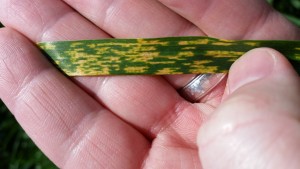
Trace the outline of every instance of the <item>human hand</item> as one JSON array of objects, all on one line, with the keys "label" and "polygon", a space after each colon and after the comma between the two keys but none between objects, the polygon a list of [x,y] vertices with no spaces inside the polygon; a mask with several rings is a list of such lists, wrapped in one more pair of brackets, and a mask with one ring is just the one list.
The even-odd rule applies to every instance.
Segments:
[{"label": "human hand", "polygon": [[[147,76],[79,77],[70,80],[55,69],[30,42],[103,38],[152,37],[190,35],[206,35],[230,39],[299,39],[299,31],[267,6],[264,1],[199,1],[194,0],[184,1],[173,1],[161,0],[168,8],[156,1],[131,0],[127,1],[79,1],[37,0],[33,1],[1,0],[0,5],[0,20],[8,27],[0,31],[0,83],[1,87],[0,96],[32,139],[57,166],[64,168],[136,168],[142,166],[146,168],[206,168],[250,168],[254,165],[263,168],[267,166],[282,168],[294,162],[295,169],[299,150],[299,139],[297,118],[299,113],[299,78],[291,68],[283,57],[273,51],[254,51],[235,63],[230,72],[224,96],[225,84],[221,85],[208,95],[204,103],[190,104],[178,95],[175,89],[184,85],[192,76],[151,77]],[[259,80],[257,78],[265,69],[268,75]],[[257,60],[255,56],[261,55],[263,60]],[[270,60],[270,64],[265,65],[264,60]]]}]

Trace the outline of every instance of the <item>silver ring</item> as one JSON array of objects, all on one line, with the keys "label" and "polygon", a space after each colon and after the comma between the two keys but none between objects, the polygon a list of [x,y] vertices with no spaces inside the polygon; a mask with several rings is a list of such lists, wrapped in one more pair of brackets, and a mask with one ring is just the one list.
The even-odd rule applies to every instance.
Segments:
[{"label": "silver ring", "polygon": [[220,73],[216,74],[201,74],[197,75],[186,85],[182,88],[181,88],[179,92],[181,95],[183,97],[187,100],[194,103],[199,101],[205,96],[222,81],[226,76],[226,74]]}]

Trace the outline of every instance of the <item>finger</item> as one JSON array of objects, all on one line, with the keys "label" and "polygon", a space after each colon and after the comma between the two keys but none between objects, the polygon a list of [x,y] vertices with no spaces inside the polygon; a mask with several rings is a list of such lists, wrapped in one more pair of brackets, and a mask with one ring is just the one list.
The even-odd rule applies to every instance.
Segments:
[{"label": "finger", "polygon": [[158,0],[173,10],[199,27],[207,35],[215,37],[231,39],[294,39],[300,36],[299,30],[285,19],[277,12],[270,7],[267,3],[267,1],[257,0],[249,1],[227,0],[213,0],[209,1],[201,0],[190,0],[186,1],[176,0]]},{"label": "finger", "polygon": [[[300,81],[299,77],[288,62],[282,55],[275,51],[270,49],[257,49],[248,53],[235,63],[230,70],[227,87],[228,95],[225,100],[200,130],[198,137],[199,153],[204,168],[242,168],[267,168],[283,168],[287,166],[291,168],[299,168],[300,164],[298,159],[300,147],[299,145],[300,137],[299,131],[300,127],[299,120],[300,116],[299,111]],[[216,162],[215,154],[219,154]]]},{"label": "finger", "polygon": [[139,37],[147,37],[168,36],[189,35],[202,34],[200,30],[192,24],[170,10],[158,2],[153,0],[148,1],[142,0],[112,1],[108,0],[90,1],[68,0],[63,0],[91,21],[107,32],[113,36],[118,38]]},{"label": "finger", "polygon": [[[112,77],[84,78],[75,78],[78,80],[82,87],[89,91],[96,98],[121,118],[141,131],[148,135],[154,136],[164,128],[177,120],[178,117],[182,115],[182,110],[186,110],[189,104],[182,104],[182,100],[174,89],[165,81],[161,78],[157,77],[129,76],[114,76]],[[64,17],[60,18],[53,11],[66,8],[67,7],[58,7],[65,4],[54,1],[33,1],[40,7],[38,8],[31,8],[31,12],[26,12],[31,5],[32,5],[30,0],[24,0],[20,6],[13,3],[15,1],[9,0],[4,1],[0,1],[0,17],[6,24],[19,30],[18,23],[10,20],[22,20],[31,24],[31,27],[39,27],[39,29],[32,29],[28,26],[24,26],[22,29],[22,33],[32,38],[33,41],[41,41],[38,39],[34,39],[31,35],[46,34],[40,31],[47,30],[47,37],[57,36],[56,32],[60,32],[60,35],[69,36],[69,29],[62,29],[61,24],[67,24],[67,28],[71,24],[78,25],[83,24],[85,27],[84,36],[80,34],[75,35],[71,38],[81,39],[82,37],[89,38],[96,38],[85,32],[90,31],[90,26],[87,21],[82,23],[81,24],[82,19],[68,18],[75,23],[68,23],[68,21],[59,23],[58,19],[63,21]],[[56,26],[50,25],[52,24],[47,25],[47,29],[43,27],[43,21],[52,21]],[[20,14],[9,18],[4,17],[15,11],[19,11]],[[31,13],[39,14],[38,15],[40,19],[36,19],[32,18]],[[190,116],[184,116],[183,120],[190,119]],[[1,9],[6,9],[7,14],[4,14]],[[67,15],[62,10],[61,15],[63,16]],[[194,114],[195,119],[199,119],[197,114]],[[194,126],[194,123],[189,123],[190,126]],[[100,35],[95,33],[95,37]],[[44,10],[37,10],[40,8]],[[45,5],[48,7],[43,7]],[[67,12],[71,11],[65,10]]]},{"label": "finger", "polygon": [[59,0],[37,0],[33,1],[27,0],[22,1],[14,0],[4,0],[0,2],[0,15],[1,21],[5,26],[14,28],[28,37],[34,42],[47,41],[70,40],[78,40],[78,38],[84,39],[101,38],[105,38],[109,37],[106,33],[94,25],[79,14],[67,5]]},{"label": "finger", "polygon": [[14,114],[16,118],[28,134],[45,153],[52,160],[61,168],[85,168],[86,161],[94,161],[88,164],[90,168],[99,168],[113,166],[120,169],[124,164],[135,168],[141,165],[143,157],[148,148],[148,142],[143,136],[106,110],[98,103],[64,76],[45,60],[39,51],[26,39],[16,32],[9,29],[0,29],[0,85],[2,90],[0,90],[0,96],[8,107]]}]

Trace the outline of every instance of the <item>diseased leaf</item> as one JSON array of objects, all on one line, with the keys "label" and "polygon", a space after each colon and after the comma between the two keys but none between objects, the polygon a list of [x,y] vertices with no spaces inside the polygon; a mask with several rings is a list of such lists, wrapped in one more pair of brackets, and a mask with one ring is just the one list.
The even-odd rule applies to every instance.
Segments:
[{"label": "diseased leaf", "polygon": [[220,73],[228,71],[233,62],[249,50],[259,47],[267,47],[274,48],[291,60],[299,73],[300,49],[300,41],[266,40],[225,40],[208,37],[167,37],[165,38],[135,39],[110,39],[92,40],[70,41],[46,42],[38,43],[39,46],[63,72],[70,76],[85,76],[108,75],[122,75],[145,74],[155,75],[178,74]]}]

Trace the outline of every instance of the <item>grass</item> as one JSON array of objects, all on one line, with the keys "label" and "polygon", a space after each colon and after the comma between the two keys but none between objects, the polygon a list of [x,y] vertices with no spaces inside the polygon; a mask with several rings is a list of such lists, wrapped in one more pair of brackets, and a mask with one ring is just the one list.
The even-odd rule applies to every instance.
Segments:
[{"label": "grass", "polygon": [[56,166],[50,161],[47,158],[34,144],[31,140],[25,133],[15,120],[13,116],[2,102],[0,102],[0,141],[1,139],[0,148],[0,168],[7,169],[29,169],[56,168]]},{"label": "grass", "polygon": [[268,0],[269,4],[270,2],[274,8],[282,13],[288,19],[298,26],[300,26],[300,0]]},{"label": "grass", "polygon": [[[9,112],[5,105],[0,101],[0,163],[0,168],[11,169],[48,169],[57,168],[52,162],[47,159],[43,154],[34,144],[18,124],[14,118]],[[268,0],[268,2],[272,4],[273,7],[282,13],[290,20],[297,25],[300,26],[300,0]],[[2,25],[0,22],[0,28]]]}]

